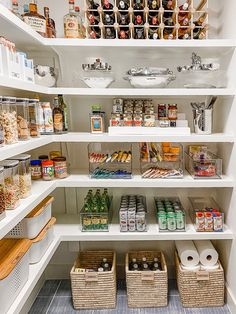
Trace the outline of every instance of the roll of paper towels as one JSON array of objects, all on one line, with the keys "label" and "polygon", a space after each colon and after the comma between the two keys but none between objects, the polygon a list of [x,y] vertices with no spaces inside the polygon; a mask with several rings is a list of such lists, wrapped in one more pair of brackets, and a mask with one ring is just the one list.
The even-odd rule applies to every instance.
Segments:
[{"label": "roll of paper towels", "polygon": [[175,242],[177,251],[182,264],[185,266],[191,267],[196,266],[199,264],[199,255],[197,250],[193,242],[194,241],[189,241],[185,240],[187,241],[177,241]]},{"label": "roll of paper towels", "polygon": [[186,271],[195,271],[196,272],[200,270],[201,268],[200,262],[198,265],[194,266],[185,266],[181,264],[181,268]]},{"label": "roll of paper towels", "polygon": [[214,266],[218,261],[218,254],[211,242],[212,241],[206,240],[200,240],[194,242],[196,247],[199,254],[201,264],[205,266]]},{"label": "roll of paper towels", "polygon": [[216,270],[219,269],[219,263],[215,264],[217,265],[210,266],[206,266],[202,265],[201,268],[201,270],[210,271]]}]

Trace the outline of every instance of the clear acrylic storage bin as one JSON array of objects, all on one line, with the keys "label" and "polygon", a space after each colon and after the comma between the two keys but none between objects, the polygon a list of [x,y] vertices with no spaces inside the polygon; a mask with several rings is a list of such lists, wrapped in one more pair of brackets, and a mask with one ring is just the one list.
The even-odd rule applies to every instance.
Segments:
[{"label": "clear acrylic storage bin", "polygon": [[145,143],[140,143],[140,166],[142,178],[147,179],[162,179],[183,178],[184,169],[183,160],[183,148],[181,144],[177,143],[147,143],[143,142]]},{"label": "clear acrylic storage bin", "polygon": [[90,143],[88,146],[89,168],[89,173],[91,178],[100,179],[131,179],[132,175],[132,145],[128,143]]},{"label": "clear acrylic storage bin", "polygon": [[221,159],[217,156],[209,151],[207,151],[203,154],[202,158],[200,157],[196,157],[192,156],[185,152],[186,168],[190,174],[191,174],[194,179],[221,179],[222,173],[222,159]]},{"label": "clear acrylic storage bin", "polygon": [[217,204],[213,198],[209,197],[189,197],[191,212],[191,217],[196,231],[199,232],[223,232],[224,230],[224,214],[221,210],[218,204]]}]

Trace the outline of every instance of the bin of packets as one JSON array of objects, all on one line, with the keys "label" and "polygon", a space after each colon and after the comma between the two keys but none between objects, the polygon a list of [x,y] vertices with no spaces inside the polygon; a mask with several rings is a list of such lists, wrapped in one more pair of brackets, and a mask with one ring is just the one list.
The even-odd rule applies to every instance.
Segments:
[{"label": "bin of packets", "polygon": [[109,225],[111,221],[112,217],[112,196],[108,194],[107,188],[106,190],[105,188],[103,194],[101,194],[99,188],[94,194],[92,190],[89,190],[86,196],[84,201],[84,205],[80,212],[81,231],[86,231],[90,232],[99,231],[109,231]]},{"label": "bin of packets", "polygon": [[190,174],[191,174],[194,179],[221,179],[222,173],[222,159],[221,159],[217,156],[211,152],[209,151],[207,146],[201,146],[193,145],[195,146],[190,145],[188,148],[188,152],[186,152],[186,168]]},{"label": "bin of packets", "polygon": [[181,232],[186,231],[186,215],[182,205],[179,198],[175,197],[164,198],[156,197],[155,199],[154,197],[156,209],[156,217],[158,222],[159,228],[159,232],[175,232],[179,231]]},{"label": "bin of packets", "polygon": [[147,214],[146,199],[144,196],[140,195],[125,195],[121,197],[121,199],[119,212],[120,224],[120,231],[123,232],[143,232],[147,231],[147,227],[146,216]]},{"label": "bin of packets", "polygon": [[149,179],[154,179],[183,178],[183,168],[184,170],[183,161],[183,148],[181,144],[177,143],[150,143],[144,142],[140,144],[140,166],[141,170],[142,178]]},{"label": "bin of packets", "polygon": [[91,143],[88,145],[89,169],[90,177],[96,179],[132,179],[132,145],[128,143]]},{"label": "bin of packets", "polygon": [[207,197],[189,197],[190,205],[191,203],[192,220],[194,224],[195,230],[198,232],[223,232],[224,230],[224,212],[223,214],[220,208],[213,198]]}]

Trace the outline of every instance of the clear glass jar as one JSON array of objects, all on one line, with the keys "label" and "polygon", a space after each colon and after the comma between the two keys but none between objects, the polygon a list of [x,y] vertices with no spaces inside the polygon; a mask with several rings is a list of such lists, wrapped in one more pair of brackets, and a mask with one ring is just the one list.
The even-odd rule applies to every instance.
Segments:
[{"label": "clear glass jar", "polygon": [[11,158],[11,160],[15,160],[19,161],[19,184],[20,198],[26,198],[31,195],[31,189],[32,187],[31,180],[30,161],[31,155],[27,154],[21,154]]},{"label": "clear glass jar", "polygon": [[4,167],[4,173],[5,193],[5,205],[7,210],[11,210],[17,208],[20,202],[19,203],[20,198],[19,187],[19,176],[18,169],[19,161],[15,160],[5,160],[0,162],[0,166]]},{"label": "clear glass jar", "polygon": [[0,147],[4,145],[4,131],[1,119],[2,105],[2,96],[0,96]]},{"label": "clear glass jar", "polygon": [[0,215],[4,212],[6,208],[5,203],[5,192],[4,175],[4,168],[2,167],[0,167]]},{"label": "clear glass jar", "polygon": [[18,139],[24,141],[24,140],[28,140],[30,139],[29,124],[28,104],[29,99],[25,98],[18,98],[16,99],[17,111],[17,117],[18,135]]},{"label": "clear glass jar", "polygon": [[[39,104],[39,100],[37,99],[29,99],[28,106],[29,124],[29,128],[30,136],[34,138],[35,137],[40,137],[40,119]],[[44,120],[42,119],[43,120],[42,124],[44,124]]]},{"label": "clear glass jar", "polygon": [[0,124],[2,125],[4,132],[4,136],[5,144],[13,144],[18,142],[17,118],[16,102],[16,98],[12,97],[2,97],[2,109],[0,113]]}]

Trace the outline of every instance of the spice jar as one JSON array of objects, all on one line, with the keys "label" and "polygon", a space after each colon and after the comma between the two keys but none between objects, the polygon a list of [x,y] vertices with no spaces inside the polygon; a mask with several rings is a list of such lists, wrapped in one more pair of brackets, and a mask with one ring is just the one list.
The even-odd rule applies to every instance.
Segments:
[{"label": "spice jar", "polygon": [[43,110],[40,106],[39,108],[39,100],[37,99],[29,99],[28,104],[29,125],[30,136],[33,137],[40,137],[40,127],[43,128],[44,126]]},{"label": "spice jar", "polygon": [[18,143],[17,119],[16,102],[16,98],[12,97],[2,97],[2,103],[0,115],[0,123],[2,126],[4,133],[4,138],[5,144],[9,144]]},{"label": "spice jar", "polygon": [[18,98],[16,99],[17,111],[17,117],[18,135],[18,139],[21,140],[28,140],[30,139],[29,124],[28,99],[26,98]]},{"label": "spice jar", "polygon": [[61,179],[66,178],[68,176],[67,169],[67,165],[66,158],[64,157],[56,157],[53,159],[54,165],[54,167],[55,177]]},{"label": "spice jar", "polygon": [[27,154],[20,154],[10,159],[13,160],[18,160],[19,162],[19,184],[20,198],[27,198],[31,193],[32,184],[31,183],[30,163],[30,160],[31,156]]},{"label": "spice jar", "polygon": [[54,179],[54,168],[53,161],[49,160],[45,160],[43,161],[42,162],[42,174],[43,180],[49,181]]},{"label": "spice jar", "polygon": [[169,104],[168,107],[168,119],[171,120],[177,120],[177,105],[175,104]]},{"label": "spice jar", "polygon": [[34,180],[38,180],[42,178],[42,171],[41,164],[41,160],[31,160],[30,164],[31,166],[31,179]]},{"label": "spice jar", "polygon": [[18,166],[19,162],[15,160],[6,160],[0,162],[0,166],[4,167],[4,172],[5,196],[5,206],[7,210],[11,210],[16,208],[19,204],[20,195],[19,190],[19,181]]},{"label": "spice jar", "polygon": [[6,208],[5,203],[5,192],[4,175],[4,168],[2,167],[0,167],[0,215],[4,212]]}]

